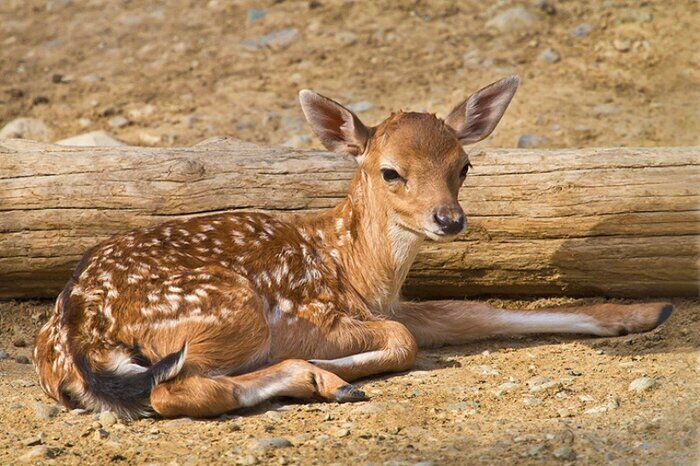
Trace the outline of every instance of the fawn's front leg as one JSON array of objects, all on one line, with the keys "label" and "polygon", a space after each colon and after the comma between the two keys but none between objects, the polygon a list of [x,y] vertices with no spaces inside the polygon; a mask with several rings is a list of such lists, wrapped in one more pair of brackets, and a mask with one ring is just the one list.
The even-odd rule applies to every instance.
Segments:
[{"label": "fawn's front leg", "polygon": [[330,334],[325,338],[326,346],[322,351],[327,359],[315,359],[309,360],[312,364],[337,375],[346,381],[350,381],[376,374],[391,372],[398,372],[410,369],[414,363],[417,355],[418,347],[412,334],[405,326],[400,323],[388,320],[364,321],[349,319],[344,322],[338,323]]},{"label": "fawn's front leg", "polygon": [[530,311],[523,311],[499,309],[484,303],[465,301],[444,300],[446,301],[402,302],[390,317],[406,326],[413,335],[420,347],[435,347],[445,345],[463,343],[473,339],[496,335],[528,334],[537,333],[557,333],[586,334],[600,336],[615,336],[649,331],[665,322],[674,310],[670,303],[655,302],[625,305],[621,304],[599,304],[583,306],[541,309]]}]

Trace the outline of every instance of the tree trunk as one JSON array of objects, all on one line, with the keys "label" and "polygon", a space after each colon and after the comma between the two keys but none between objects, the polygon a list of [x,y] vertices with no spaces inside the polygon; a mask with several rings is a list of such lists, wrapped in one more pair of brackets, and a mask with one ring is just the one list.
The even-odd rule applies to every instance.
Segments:
[{"label": "tree trunk", "polygon": [[[466,233],[453,243],[427,244],[414,264],[404,292],[411,297],[461,297],[477,295],[525,295],[698,296],[700,148],[608,148],[567,150],[472,150],[473,168],[459,195],[470,223]],[[355,167],[352,160],[323,152],[265,148],[227,138],[216,138],[190,148],[144,148],[134,147],[88,148],[52,146],[18,140],[0,141],[0,298],[54,297],[65,283],[84,250],[115,233],[176,218],[225,211],[256,209],[268,211],[306,211],[331,207],[343,197]]]}]

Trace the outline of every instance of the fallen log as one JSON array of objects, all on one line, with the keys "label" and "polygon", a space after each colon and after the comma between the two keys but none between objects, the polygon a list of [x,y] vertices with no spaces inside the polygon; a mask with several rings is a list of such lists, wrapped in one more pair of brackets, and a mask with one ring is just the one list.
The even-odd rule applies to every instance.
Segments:
[{"label": "fallen log", "polygon": [[[700,147],[683,148],[618,148],[563,150],[471,150],[474,167],[459,195],[469,221],[468,231],[452,244],[426,244],[413,267],[404,291],[411,297],[461,297],[479,295],[516,295],[697,296],[700,201]],[[354,161],[324,152],[262,147],[228,138],[217,138],[190,148],[150,148],[130,147],[84,148],[47,145],[19,140],[0,141],[0,298],[55,297],[86,248],[118,232],[179,217],[245,209],[272,211],[307,211],[331,207],[343,197],[354,169]]]}]

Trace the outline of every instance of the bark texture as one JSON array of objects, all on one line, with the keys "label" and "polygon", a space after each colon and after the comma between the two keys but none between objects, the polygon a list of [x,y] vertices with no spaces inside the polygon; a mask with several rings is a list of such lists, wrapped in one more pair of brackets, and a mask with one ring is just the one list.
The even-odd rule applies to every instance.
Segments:
[{"label": "bark texture", "polygon": [[[478,295],[518,295],[697,296],[699,291],[700,147],[683,148],[621,148],[558,150],[471,150],[474,167],[459,195],[470,224],[466,233],[453,243],[426,244],[413,267],[404,294],[417,297],[462,297]],[[343,197],[354,170],[354,161],[324,152],[262,147],[228,138],[215,138],[189,148],[144,148],[134,147],[88,148],[54,146],[19,140],[0,140],[0,298],[51,297],[60,291],[84,250],[115,233],[180,217],[235,210],[306,211],[331,207]]]}]

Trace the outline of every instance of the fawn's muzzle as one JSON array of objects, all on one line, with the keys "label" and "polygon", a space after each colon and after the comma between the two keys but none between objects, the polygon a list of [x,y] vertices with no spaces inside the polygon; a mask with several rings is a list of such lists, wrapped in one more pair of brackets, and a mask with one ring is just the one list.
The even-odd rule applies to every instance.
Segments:
[{"label": "fawn's muzzle", "polygon": [[466,221],[463,211],[458,205],[453,207],[442,207],[437,209],[433,215],[433,219],[439,228],[441,234],[450,235],[454,235],[463,231],[465,227]]}]

